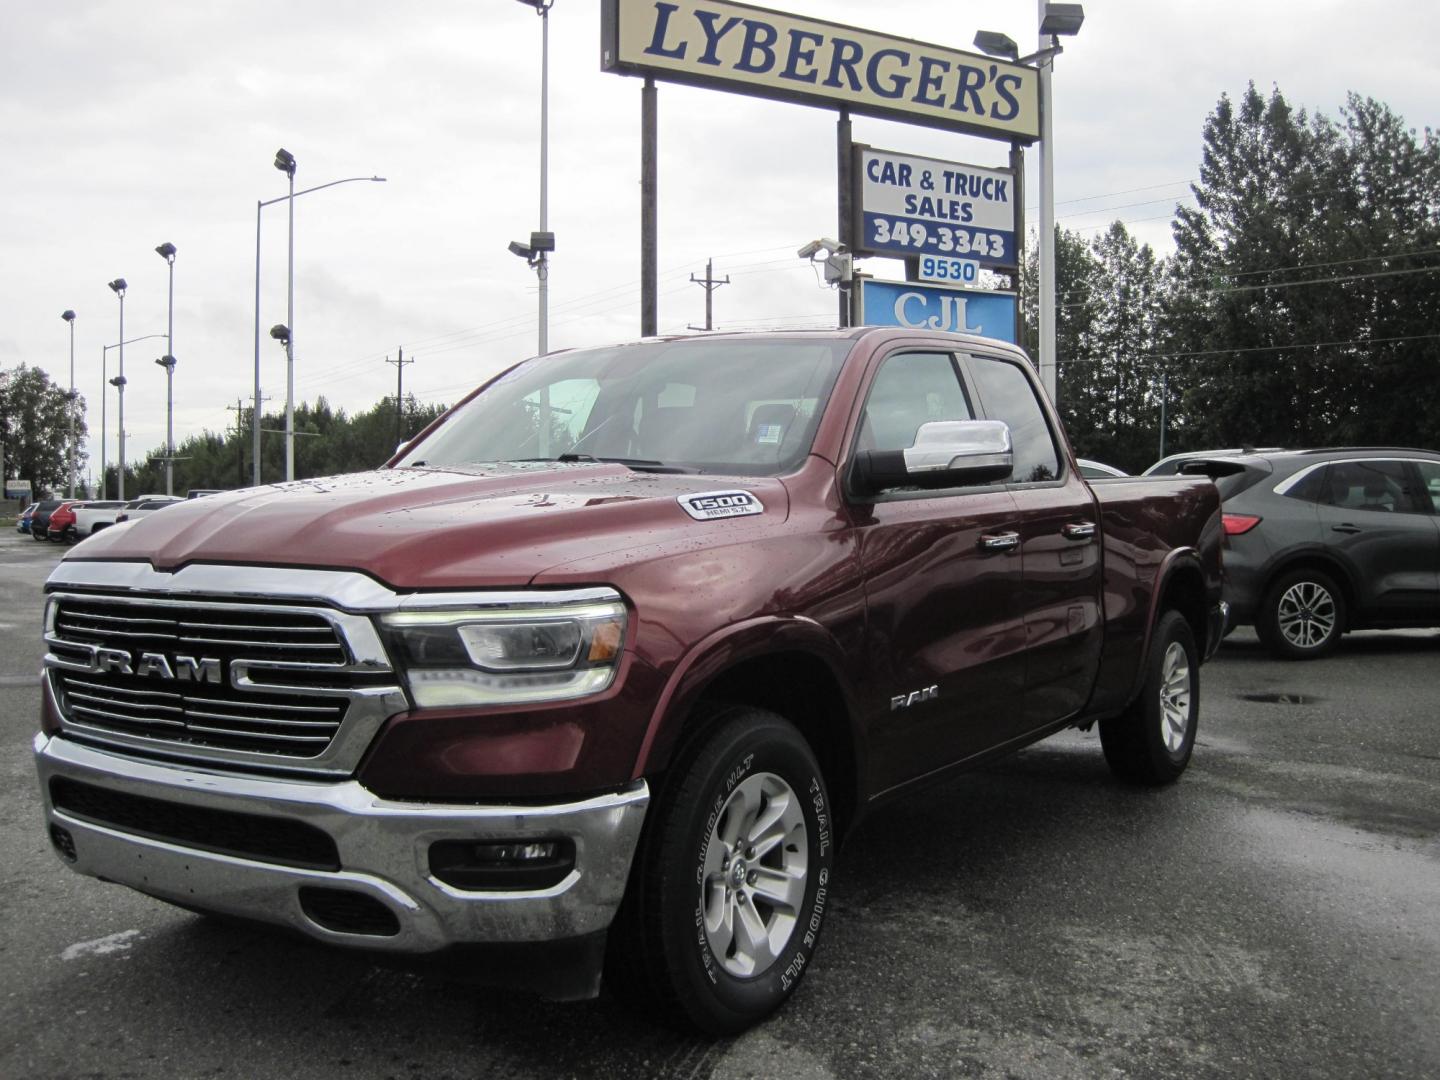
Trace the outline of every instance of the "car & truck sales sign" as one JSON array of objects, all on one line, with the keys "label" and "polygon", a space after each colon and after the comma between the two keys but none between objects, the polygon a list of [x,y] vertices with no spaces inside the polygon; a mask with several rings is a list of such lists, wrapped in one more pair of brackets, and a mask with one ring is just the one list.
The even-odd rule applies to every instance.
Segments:
[{"label": "car & truck sales sign", "polygon": [[1038,75],[1035,69],[979,55],[724,0],[602,0],[602,67],[607,70],[837,109],[1023,143],[1039,138]]},{"label": "car & truck sales sign", "polygon": [[990,269],[1015,269],[1017,261],[1015,185],[1013,173],[856,146],[857,166],[858,254],[909,256],[926,254],[973,261]]}]

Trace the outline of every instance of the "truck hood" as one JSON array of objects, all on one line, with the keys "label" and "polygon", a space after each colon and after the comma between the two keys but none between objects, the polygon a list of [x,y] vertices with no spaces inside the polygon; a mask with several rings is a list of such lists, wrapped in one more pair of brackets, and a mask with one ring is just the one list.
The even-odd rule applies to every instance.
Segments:
[{"label": "truck hood", "polygon": [[[399,590],[523,585],[557,564],[636,548],[674,545],[677,550],[736,542],[737,535],[770,530],[788,517],[789,501],[784,485],[776,479],[639,473],[614,463],[495,463],[453,468],[390,469],[252,488],[176,504],[136,521],[105,529],[69,551],[67,559],[144,561],[167,573],[191,563],[220,563],[358,570]],[[764,511],[736,519],[696,520],[680,502],[687,496],[716,491],[747,491],[758,500]]]}]

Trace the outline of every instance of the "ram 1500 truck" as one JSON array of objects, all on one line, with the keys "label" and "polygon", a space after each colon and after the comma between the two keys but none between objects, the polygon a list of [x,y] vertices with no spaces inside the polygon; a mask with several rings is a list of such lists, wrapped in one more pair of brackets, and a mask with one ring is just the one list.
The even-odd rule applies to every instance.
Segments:
[{"label": "ram 1500 truck", "polygon": [[837,845],[876,803],[1071,727],[1097,725],[1105,759],[1125,782],[1166,784],[1185,770],[1196,737],[1200,666],[1221,638],[1219,501],[1207,478],[1087,484],[1022,352],[990,340],[927,332],[862,329],[658,339],[528,359],[472,393],[378,470],[215,495],[97,535],[71,550],[47,582],[42,728],[33,745],[54,850],[76,870],[191,909],[276,923],[333,945],[456,958],[478,977],[528,981],[556,997],[594,995],[603,972],[655,1002],[660,1014],[711,1032],[736,1032],[781,1004],[809,968],[835,894]]}]

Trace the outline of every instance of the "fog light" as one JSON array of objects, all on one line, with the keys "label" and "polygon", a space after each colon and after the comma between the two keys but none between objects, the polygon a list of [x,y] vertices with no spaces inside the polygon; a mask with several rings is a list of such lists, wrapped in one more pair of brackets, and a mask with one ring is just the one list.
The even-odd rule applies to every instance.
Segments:
[{"label": "fog light", "polygon": [[57,825],[51,825],[49,832],[52,843],[59,854],[68,862],[75,862],[77,858],[75,844],[72,834],[66,829]]},{"label": "fog light", "polygon": [[433,844],[430,849],[431,872],[439,880],[458,889],[469,891],[535,891],[552,887],[563,881],[575,867],[574,841],[563,838],[504,842],[444,841]]}]

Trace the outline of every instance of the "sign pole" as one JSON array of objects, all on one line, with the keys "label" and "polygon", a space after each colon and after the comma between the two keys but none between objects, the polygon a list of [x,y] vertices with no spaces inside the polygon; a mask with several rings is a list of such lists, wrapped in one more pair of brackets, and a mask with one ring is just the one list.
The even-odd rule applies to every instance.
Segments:
[{"label": "sign pole", "polygon": [[[840,107],[837,120],[837,155],[838,211],[837,237],[846,251],[853,251],[855,246],[852,231],[854,217],[853,202],[853,149],[850,110],[846,107]],[[839,328],[848,328],[851,324],[851,289],[854,284],[841,281],[838,286],[839,298]]]},{"label": "sign pole", "polygon": [[1014,226],[1016,271],[1012,274],[1012,287],[1016,295],[1016,314],[1015,341],[1023,347],[1026,340],[1024,322],[1024,295],[1022,284],[1025,264],[1024,175],[1024,161],[1023,148],[1019,142],[1011,142],[1009,165],[1014,178],[1014,202],[1015,222]]},{"label": "sign pole", "polygon": [[641,337],[656,337],[658,324],[657,300],[658,292],[658,166],[657,92],[654,79],[647,75],[642,89],[641,190]]}]

